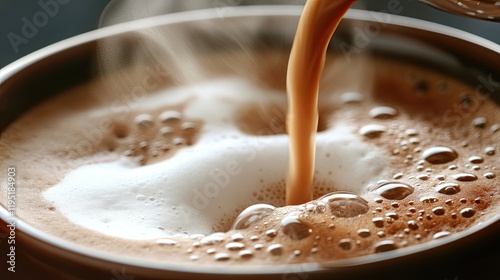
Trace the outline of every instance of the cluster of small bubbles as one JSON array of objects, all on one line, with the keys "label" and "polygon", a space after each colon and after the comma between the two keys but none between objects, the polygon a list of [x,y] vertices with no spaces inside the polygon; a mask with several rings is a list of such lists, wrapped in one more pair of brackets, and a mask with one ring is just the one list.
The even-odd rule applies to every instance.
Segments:
[{"label": "cluster of small bubbles", "polygon": [[451,195],[453,195],[459,193],[460,191],[461,190],[459,185],[455,183],[441,183],[443,184],[438,184],[435,189],[438,192],[442,194]]},{"label": "cluster of small bubbles", "polygon": [[[167,121],[168,126],[163,126],[150,114],[140,114],[136,115],[133,121],[138,130],[135,138],[130,137],[125,140],[120,141],[128,141],[128,146],[122,153],[123,157],[142,165],[147,164],[151,158],[157,158],[164,153],[168,152],[167,156],[172,155],[172,153],[183,146],[192,144],[195,134],[198,129],[197,121],[181,121],[182,114],[177,111],[169,110],[171,115],[173,111],[179,117],[172,121]],[[119,138],[126,138],[128,133],[116,130],[115,135]],[[162,116],[165,112],[159,115],[162,122]]]},{"label": "cluster of small bubbles", "polygon": [[231,228],[237,230],[241,229],[245,229],[249,227],[256,222],[268,216],[275,210],[274,206],[266,204],[256,204],[250,206],[241,212],[236,219]]},{"label": "cluster of small bubbles", "polygon": [[438,201],[438,198],[433,196],[423,196],[425,197],[421,197],[420,200],[423,203],[434,203]]},{"label": "cluster of small bubbles", "polygon": [[382,197],[387,199],[391,199],[400,200],[405,198],[411,194],[413,193],[414,189],[413,187],[405,183],[399,182],[388,182],[379,186],[375,189],[376,193]]},{"label": "cluster of small bubbles", "polygon": [[325,195],[318,200],[325,203],[330,209],[333,215],[337,217],[353,217],[361,215],[367,213],[369,209],[368,202],[356,194],[344,192],[336,192]]},{"label": "cluster of small bubbles", "polygon": [[388,218],[390,218],[394,220],[396,220],[400,217],[399,216],[396,212],[387,212],[385,216]]},{"label": "cluster of small bubbles", "polygon": [[212,234],[201,238],[200,243],[204,245],[212,245],[220,243],[224,241],[225,239],[224,234],[222,233],[214,233]]},{"label": "cluster of small bubbles", "polygon": [[305,205],[305,209],[309,212],[313,212],[318,214],[326,212],[327,206],[323,201],[314,201],[313,203],[309,203]]},{"label": "cluster of small bubbles", "polygon": [[384,106],[380,106],[378,107],[372,108],[369,112],[369,116],[374,119],[389,119],[394,117],[398,114],[397,110],[391,107]]},{"label": "cluster of small bubbles", "polygon": [[428,162],[432,164],[442,164],[450,162],[454,160],[458,157],[458,153],[454,150],[452,148],[441,146],[436,146],[426,149],[423,153],[423,158]]},{"label": "cluster of small bubbles", "polygon": [[382,125],[374,124],[368,124],[370,125],[366,125],[360,128],[359,133],[361,135],[366,137],[373,138],[380,136],[383,132],[387,131],[387,127]]}]

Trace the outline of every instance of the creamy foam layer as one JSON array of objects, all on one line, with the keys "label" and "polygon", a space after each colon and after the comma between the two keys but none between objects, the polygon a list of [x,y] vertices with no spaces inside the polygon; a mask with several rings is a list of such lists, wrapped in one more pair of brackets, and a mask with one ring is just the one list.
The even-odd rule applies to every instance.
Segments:
[{"label": "creamy foam layer", "polygon": [[[156,167],[184,156],[202,145],[212,147],[219,141],[235,143],[241,140],[241,153],[230,154],[233,159],[245,159],[253,155],[255,165],[269,165],[275,155],[254,147],[260,147],[263,139],[283,140],[286,104],[284,88],[266,82],[269,76],[283,77],[287,57],[282,51],[256,54],[257,69],[241,66],[249,72],[266,73],[260,81],[253,77],[221,79],[199,84],[203,91],[197,92],[197,87],[176,87],[164,92],[134,95],[134,87],[129,91],[119,90],[119,97],[107,87],[120,73],[76,87],[37,107],[20,118],[0,136],[0,167],[5,170],[12,164],[17,168],[17,196],[16,211],[19,218],[40,230],[86,247],[125,256],[171,263],[178,262],[226,266],[230,264],[240,265],[317,262],[348,258],[417,245],[465,230],[499,217],[498,151],[500,115],[497,104],[463,82],[433,70],[403,62],[377,57],[366,57],[364,65],[375,68],[372,88],[349,78],[351,73],[342,69],[353,65],[335,57],[327,62],[323,90],[320,94],[318,138],[324,144],[328,134],[340,132],[334,142],[352,146],[367,145],[384,153],[384,171],[368,181],[358,193],[366,202],[355,198],[353,206],[333,199],[331,210],[325,207],[322,199],[303,205],[284,207],[285,164],[272,166],[273,170],[256,167],[251,169],[241,160],[242,172],[254,173],[249,178],[258,184],[249,198],[223,216],[222,222],[213,217],[214,230],[228,232],[205,236],[124,239],[89,229],[70,220],[59,206],[44,198],[43,193],[62,182],[67,175],[86,166],[113,165],[113,173],[121,172],[119,181],[131,176],[131,171],[161,169]],[[350,170],[337,166],[335,152],[321,143],[316,156],[317,171],[313,185],[316,198],[335,190],[355,190],[367,165],[371,168],[370,153],[365,158],[366,164]],[[239,212],[250,204],[266,203],[278,206],[271,214],[246,229],[229,230]],[[161,152],[155,157],[155,145],[173,141],[179,135],[193,141]],[[175,190],[186,194],[184,204],[194,209],[192,189]],[[183,115],[178,121],[162,122],[166,110]],[[369,211],[357,217],[350,217],[336,208],[344,205],[358,213]],[[195,123],[192,134],[183,135],[182,126],[187,122]],[[0,202],[7,206],[6,184],[2,182]],[[194,213],[192,219],[201,219],[195,216],[219,205],[213,203]],[[278,177],[274,172],[283,174],[278,182],[255,179]],[[95,181],[100,174],[92,173],[84,179]],[[156,193],[143,190],[145,201]],[[162,134],[165,125],[172,126],[172,133]],[[203,103],[212,96],[222,96],[211,103]],[[236,193],[225,202],[235,205]],[[158,229],[161,234],[151,236],[168,236],[167,230]],[[123,206],[136,199],[138,193],[130,197]],[[170,207],[167,215],[179,217]],[[145,161],[135,161],[137,156],[145,156]],[[150,222],[152,231],[159,225],[155,222]],[[213,109],[217,114],[202,113]],[[224,71],[220,77],[231,76]],[[202,191],[207,182],[197,188]],[[306,227],[294,221],[298,218]],[[355,135],[342,134],[347,130]],[[351,150],[342,148],[346,155]],[[216,154],[206,150],[207,155]],[[213,181],[209,175],[201,174]]]},{"label": "creamy foam layer", "polygon": [[[251,204],[252,195],[269,185],[285,180],[288,157],[288,139],[285,135],[251,136],[241,133],[234,120],[239,108],[249,103],[270,102],[284,102],[284,96],[258,88],[246,81],[228,78],[191,86],[170,89],[144,100],[136,110],[146,112],[185,102],[183,117],[203,120],[203,127],[195,144],[180,150],[170,158],[153,164],[141,165],[130,158],[124,157],[113,162],[85,165],[67,174],[61,182],[43,193],[44,197],[72,222],[86,228],[112,236],[133,239],[145,239],[184,234],[211,234],[219,221],[243,206]],[[331,123],[328,129],[317,135],[316,180],[330,183],[333,188],[362,194],[368,191],[367,187],[380,179],[385,170],[387,158],[376,146],[364,142],[357,134],[356,126],[344,122],[340,124]],[[94,111],[93,114],[104,116],[105,111]]]}]

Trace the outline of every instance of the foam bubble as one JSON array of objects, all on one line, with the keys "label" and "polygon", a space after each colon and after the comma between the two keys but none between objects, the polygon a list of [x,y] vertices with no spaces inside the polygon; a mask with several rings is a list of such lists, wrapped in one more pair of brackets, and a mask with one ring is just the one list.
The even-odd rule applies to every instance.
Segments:
[{"label": "foam bubble", "polygon": [[[288,158],[288,139],[287,135],[249,136],[238,130],[237,125],[233,120],[238,106],[266,98],[272,100],[274,96],[241,80],[228,79],[212,81],[195,86],[171,89],[145,100],[139,109],[146,111],[143,116],[149,116],[147,111],[171,105],[172,100],[189,100],[182,113],[186,118],[201,119],[204,124],[198,140],[193,145],[181,149],[169,159],[148,165],[142,165],[125,158],[112,162],[82,166],[67,174],[62,181],[45,192],[44,196],[71,221],[82,226],[108,235],[132,239],[164,238],[168,236],[192,234],[211,234],[214,230],[214,226],[229,213],[253,203],[252,194],[267,186],[261,182],[281,182],[285,178]],[[366,186],[381,178],[387,160],[377,148],[362,141],[353,127],[346,125],[336,125],[317,135],[317,154],[322,155],[328,153],[330,157],[317,157],[317,180],[331,183],[336,189],[360,194],[368,191]]]}]

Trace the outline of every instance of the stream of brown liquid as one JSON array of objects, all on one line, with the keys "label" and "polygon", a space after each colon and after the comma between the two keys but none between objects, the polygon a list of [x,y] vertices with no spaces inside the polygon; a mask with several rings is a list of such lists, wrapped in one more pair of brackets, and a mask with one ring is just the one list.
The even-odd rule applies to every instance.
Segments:
[{"label": "stream of brown liquid", "polygon": [[290,55],[287,73],[288,108],[287,117],[287,128],[290,139],[290,155],[286,191],[286,205],[293,205],[301,204],[312,200],[312,184],[314,172],[315,150],[315,136],[318,124],[318,100],[319,82],[325,61],[327,48],[331,38],[340,21],[355,0],[308,0],[301,15]]}]

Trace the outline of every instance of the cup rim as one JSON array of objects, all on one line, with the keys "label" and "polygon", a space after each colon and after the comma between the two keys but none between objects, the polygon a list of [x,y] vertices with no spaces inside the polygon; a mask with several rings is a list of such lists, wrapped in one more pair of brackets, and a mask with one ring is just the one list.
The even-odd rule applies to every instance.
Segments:
[{"label": "cup rim", "polygon": [[[498,223],[500,219],[500,214],[486,221],[445,238],[427,242],[417,245],[392,251],[347,259],[327,261],[319,263],[295,264],[288,264],[267,266],[263,269],[255,270],[254,266],[226,266],[221,270],[221,266],[197,266],[184,262],[166,262],[147,260],[114,254],[85,247],[46,233],[32,226],[20,218],[15,217],[16,228],[22,232],[33,242],[41,242],[50,247],[61,249],[70,255],[73,260],[77,260],[83,256],[95,260],[94,264],[103,266],[116,263],[147,269],[185,273],[202,273],[232,275],[240,275],[275,274],[299,272],[315,272],[344,267],[350,267],[382,262],[396,258],[420,253],[446,245],[451,244],[465,237],[484,230]],[[0,84],[31,64],[68,49],[104,38],[150,27],[213,19],[219,16],[214,9],[204,9],[164,15],[113,25],[72,37],[45,47],[13,62],[0,70]],[[443,25],[397,15],[391,15],[391,25],[449,36],[478,45],[484,48],[500,53],[500,45],[464,31]],[[295,5],[286,5],[276,6],[257,6],[235,7],[223,16],[227,18],[273,16],[300,16],[303,6]],[[363,21],[367,22],[374,21],[373,15],[379,15],[383,13],[350,9],[345,16],[346,19]],[[3,204],[0,208],[0,218],[7,223],[13,218]]]}]

